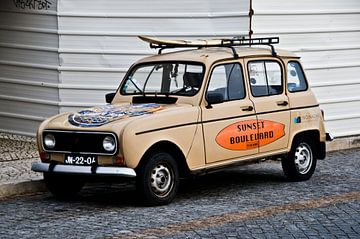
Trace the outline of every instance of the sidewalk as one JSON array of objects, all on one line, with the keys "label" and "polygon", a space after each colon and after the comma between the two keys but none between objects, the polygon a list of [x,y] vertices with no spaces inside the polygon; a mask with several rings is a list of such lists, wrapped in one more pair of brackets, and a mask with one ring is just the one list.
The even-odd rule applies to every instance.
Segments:
[{"label": "sidewalk", "polygon": [[42,180],[42,174],[31,171],[31,164],[39,160],[36,144],[34,138],[3,133],[0,133],[0,198],[29,193],[33,193],[46,190]]}]

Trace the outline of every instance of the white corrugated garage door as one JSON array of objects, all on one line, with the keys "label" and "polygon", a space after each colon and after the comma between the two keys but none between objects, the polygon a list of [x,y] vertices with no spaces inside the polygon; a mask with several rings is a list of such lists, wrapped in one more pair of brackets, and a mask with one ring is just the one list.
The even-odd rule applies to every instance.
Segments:
[{"label": "white corrugated garage door", "polygon": [[7,84],[0,93],[0,130],[33,135],[38,125],[44,118],[56,113],[104,103],[104,94],[115,89],[129,66],[136,60],[146,55],[153,53],[146,44],[137,39],[137,35],[149,35],[173,38],[202,38],[218,36],[230,36],[247,34],[249,27],[248,18],[249,0],[233,0],[217,1],[213,0],[179,1],[156,0],[152,1],[143,0],[131,1],[105,0],[101,1],[89,0],[39,0],[35,1],[21,0],[1,0],[0,5],[0,68],[0,84]]},{"label": "white corrugated garage door", "polygon": [[[58,70],[59,62],[58,53],[57,16],[56,9],[57,5],[56,0],[47,0],[47,4],[43,5],[38,1],[2,0],[0,3],[0,130],[2,131],[33,135],[40,122],[46,118],[59,112],[58,105],[59,100],[58,79]],[[33,3],[27,5],[26,2]]]},{"label": "white corrugated garage door", "polygon": [[[136,39],[137,35],[143,34],[171,38],[202,38],[218,36],[234,36],[247,34],[249,25],[248,11],[251,0],[230,0],[222,1],[208,0],[186,1],[146,0],[129,1],[107,0],[102,1],[86,0],[39,0],[35,1],[13,0],[1,0],[0,5],[0,130],[33,135],[38,124],[45,118],[56,113],[104,103],[104,94],[115,89],[130,64],[141,57],[153,53],[146,44]],[[294,51],[301,56],[307,71],[308,78],[326,114],[326,127],[337,136],[360,135],[360,115],[359,111],[360,95],[360,43],[360,0],[321,0],[317,1],[253,0],[254,13],[252,28],[255,36],[280,36],[280,47]]]},{"label": "white corrugated garage door", "polygon": [[327,130],[337,136],[360,135],[360,15],[360,0],[316,0],[289,1],[283,0],[253,0],[254,15],[252,28],[256,36],[275,35],[280,37],[280,47],[294,51],[302,58],[310,84],[319,101],[321,108],[325,110],[325,117]]}]

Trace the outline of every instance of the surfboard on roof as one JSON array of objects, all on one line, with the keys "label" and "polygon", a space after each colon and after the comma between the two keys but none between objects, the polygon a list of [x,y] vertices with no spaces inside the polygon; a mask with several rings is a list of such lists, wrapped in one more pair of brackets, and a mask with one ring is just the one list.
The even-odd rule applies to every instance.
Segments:
[{"label": "surfboard on roof", "polygon": [[223,45],[224,41],[224,39],[206,39],[186,40],[173,40],[161,39],[153,37],[145,36],[138,36],[140,39],[148,43],[158,45],[165,45],[163,46],[169,45],[181,47],[182,46],[219,46]]}]

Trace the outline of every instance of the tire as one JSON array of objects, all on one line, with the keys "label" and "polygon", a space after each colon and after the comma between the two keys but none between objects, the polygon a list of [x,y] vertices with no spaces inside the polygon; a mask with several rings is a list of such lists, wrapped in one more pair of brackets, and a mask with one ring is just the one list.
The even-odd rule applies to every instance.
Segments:
[{"label": "tire", "polygon": [[79,177],[71,175],[56,174],[44,173],[44,178],[45,184],[47,188],[56,198],[61,199],[69,199],[75,196],[81,190],[84,185],[84,181]]},{"label": "tire", "polygon": [[285,176],[291,181],[304,181],[310,179],[314,172],[316,167],[317,160],[314,153],[314,149],[313,145],[310,140],[300,139],[295,139],[293,143],[291,151],[288,155],[289,156],[282,159],[282,166]]},{"label": "tire", "polygon": [[147,161],[141,165],[137,173],[137,190],[142,200],[146,205],[153,206],[166,205],[173,201],[177,193],[179,186],[179,176],[178,167],[176,162],[173,156],[165,152],[154,152],[149,156]]}]

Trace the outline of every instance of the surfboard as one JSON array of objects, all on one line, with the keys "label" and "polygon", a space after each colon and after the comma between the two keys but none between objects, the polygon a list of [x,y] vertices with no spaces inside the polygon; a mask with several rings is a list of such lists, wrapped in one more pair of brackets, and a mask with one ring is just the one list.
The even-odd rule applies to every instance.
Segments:
[{"label": "surfboard", "polygon": [[181,47],[182,46],[188,47],[191,46],[222,46],[227,39],[207,39],[187,40],[169,40],[146,36],[138,36],[140,39],[148,43],[160,46],[168,46],[168,45]]}]

